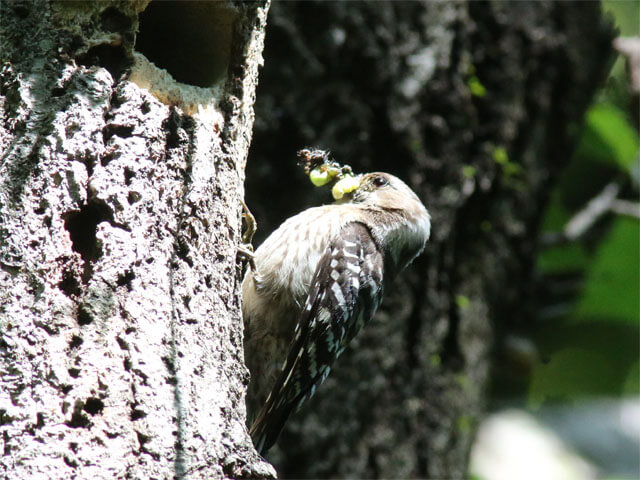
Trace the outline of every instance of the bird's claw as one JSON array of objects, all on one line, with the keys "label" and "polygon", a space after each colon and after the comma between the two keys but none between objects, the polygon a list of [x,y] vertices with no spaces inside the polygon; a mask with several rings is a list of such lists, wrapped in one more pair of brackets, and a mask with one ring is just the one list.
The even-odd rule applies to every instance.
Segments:
[{"label": "bird's claw", "polygon": [[238,248],[238,257],[243,261],[248,262],[251,269],[255,272],[256,268],[254,259],[252,241],[254,235],[257,229],[257,224],[255,218],[252,214],[243,200],[241,200],[242,210],[242,217],[244,224],[244,228],[241,237],[242,243]]}]

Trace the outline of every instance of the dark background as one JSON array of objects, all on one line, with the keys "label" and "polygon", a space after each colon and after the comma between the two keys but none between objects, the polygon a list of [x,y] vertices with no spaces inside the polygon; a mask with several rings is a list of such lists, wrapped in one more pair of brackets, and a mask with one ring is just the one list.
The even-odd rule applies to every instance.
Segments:
[{"label": "dark background", "polygon": [[382,311],[343,357],[319,394],[291,422],[270,458],[282,476],[429,477],[462,475],[474,432],[484,413],[515,405],[536,413],[555,405],[576,405],[594,398],[624,397],[638,394],[639,283],[638,218],[606,213],[577,240],[565,241],[560,234],[568,221],[611,182],[620,189],[619,199],[638,202],[638,105],[622,58],[613,65],[612,22],[626,35],[638,35],[638,5],[634,2],[605,2],[603,18],[596,2],[423,3],[419,2],[275,2],[271,9],[257,100],[254,137],[247,168],[247,202],[259,223],[256,245],[286,217],[307,207],[331,201],[329,190],[313,188],[296,164],[296,151],[310,145],[330,150],[337,161],[350,164],[356,172],[386,170],[402,178],[414,187],[432,213],[433,235],[426,252],[387,295]]}]

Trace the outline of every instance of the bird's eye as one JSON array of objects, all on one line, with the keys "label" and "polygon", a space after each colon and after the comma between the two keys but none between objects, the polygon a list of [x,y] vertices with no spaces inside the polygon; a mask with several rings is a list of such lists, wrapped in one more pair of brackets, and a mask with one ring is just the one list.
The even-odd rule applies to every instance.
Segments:
[{"label": "bird's eye", "polygon": [[380,187],[384,186],[388,184],[388,180],[383,177],[375,177],[373,180],[373,185],[376,187]]}]

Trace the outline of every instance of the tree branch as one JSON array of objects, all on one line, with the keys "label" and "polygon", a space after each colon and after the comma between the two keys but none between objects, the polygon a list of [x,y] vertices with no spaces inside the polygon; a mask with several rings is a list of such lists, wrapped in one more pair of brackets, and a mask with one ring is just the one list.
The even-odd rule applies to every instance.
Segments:
[{"label": "tree branch", "polygon": [[623,200],[617,198],[620,191],[620,187],[616,182],[611,182],[605,186],[603,190],[586,204],[586,206],[575,214],[567,223],[562,232],[551,232],[543,235],[541,242],[544,247],[549,247],[576,241],[585,235],[601,217],[610,212],[635,218],[640,219],[640,203]]}]

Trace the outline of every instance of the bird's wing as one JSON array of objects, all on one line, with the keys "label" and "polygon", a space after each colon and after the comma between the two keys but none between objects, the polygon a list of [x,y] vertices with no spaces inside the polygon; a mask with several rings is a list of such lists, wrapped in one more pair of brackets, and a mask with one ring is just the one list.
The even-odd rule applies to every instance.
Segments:
[{"label": "bird's wing", "polygon": [[383,255],[366,226],[358,222],[351,222],[344,226],[337,237],[328,245],[316,268],[305,304],[288,355],[281,372],[265,404],[257,415],[250,432],[255,446],[261,454],[266,452],[275,442],[289,415],[315,393],[316,388],[327,378],[334,360],[341,354],[349,342],[373,315],[380,304],[383,288]]}]

